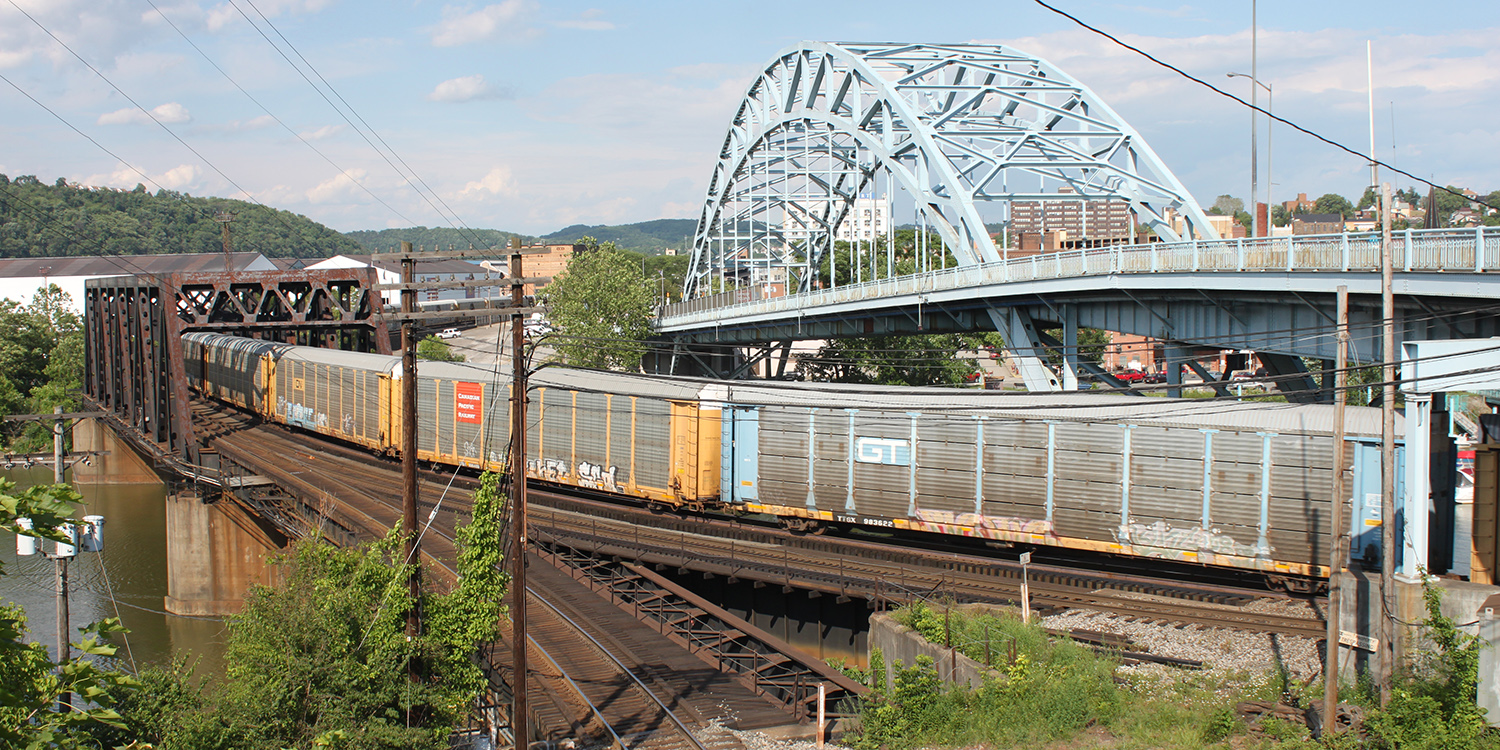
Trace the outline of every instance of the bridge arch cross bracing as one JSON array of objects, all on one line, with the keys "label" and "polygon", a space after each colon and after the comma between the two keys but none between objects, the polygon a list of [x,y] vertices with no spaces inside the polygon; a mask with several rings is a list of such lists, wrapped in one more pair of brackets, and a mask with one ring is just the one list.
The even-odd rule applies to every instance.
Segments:
[{"label": "bridge arch cross bracing", "polygon": [[[909,220],[962,266],[1002,259],[978,207],[984,202],[1112,200],[1126,201],[1135,219],[1168,240],[1180,239],[1171,219],[1178,215],[1189,237],[1217,239],[1201,208],[1140,135],[1091,90],[1045,60],[1001,45],[802,42],[778,53],[749,87],[732,121],[714,168],[696,230],[692,262],[684,287],[686,298],[712,293],[729,280],[785,282],[789,292],[810,290],[843,223],[866,221],[859,199],[885,195],[887,221],[894,227],[891,202],[906,201]],[[867,279],[909,273],[926,266],[901,265],[871,242],[856,262]]]}]

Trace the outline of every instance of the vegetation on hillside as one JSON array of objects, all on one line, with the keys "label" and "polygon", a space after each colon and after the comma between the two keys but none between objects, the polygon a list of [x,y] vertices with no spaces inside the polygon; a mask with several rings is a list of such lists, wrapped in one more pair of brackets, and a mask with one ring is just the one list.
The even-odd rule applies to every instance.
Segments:
[{"label": "vegetation on hillside", "polygon": [[1490,728],[1476,702],[1480,642],[1440,612],[1441,589],[1424,583],[1427,617],[1420,623],[1421,637],[1432,647],[1418,650],[1396,678],[1392,701],[1382,709],[1368,679],[1340,690],[1341,698],[1363,710],[1364,722],[1358,733],[1343,732],[1313,739],[1305,725],[1267,718],[1248,725],[1237,710],[1239,701],[1285,702],[1297,709],[1321,705],[1321,679],[1300,686],[1283,672],[1215,677],[1187,672],[1166,681],[1118,671],[1119,660],[1021,622],[1017,616],[976,613],[956,608],[946,613],[921,601],[895,611],[894,618],[933,644],[945,644],[994,670],[979,689],[944,684],[931,658],[922,655],[916,665],[886,664],[879,650],[872,653],[869,671],[855,674],[874,690],[861,702],[861,726],[851,743],[861,750],[968,747],[1007,748],[1065,747],[1132,748],[1277,748],[1285,750],[1362,747],[1377,750],[1490,750],[1500,747],[1500,733]]},{"label": "vegetation on hillside", "polygon": [[361,253],[388,252],[399,249],[401,241],[411,242],[414,247],[429,250],[466,249],[472,247],[483,249],[508,247],[511,237],[519,236],[528,245],[537,239],[527,235],[491,229],[458,229],[451,227],[436,227],[418,226],[377,230],[358,230],[345,233],[345,237],[359,244]]},{"label": "vegetation on hillside", "polygon": [[[353,749],[447,748],[451,730],[467,719],[473,702],[488,683],[475,657],[477,646],[495,640],[508,578],[501,570],[497,539],[501,531],[504,497],[499,491],[497,474],[485,474],[475,495],[471,522],[460,528],[457,587],[448,594],[424,593],[419,603],[411,598],[405,585],[411,566],[402,562],[399,528],[373,544],[342,550],[312,539],[298,542],[282,561],[282,584],[255,589],[244,613],[229,619],[226,680],[210,679],[197,686],[184,664],[143,669],[138,686],[112,696],[119,718],[115,726],[98,728],[96,746],[174,749],[270,750],[329,747]],[[414,640],[405,635],[405,611],[417,605],[424,614],[424,631]],[[414,682],[407,677],[413,661],[424,679]]]},{"label": "vegetation on hillside", "polygon": [[572,225],[541,237],[546,242],[573,242],[584,236],[594,237],[600,242],[612,242],[618,249],[630,250],[650,255],[660,255],[668,248],[677,248],[680,255],[688,255],[697,221],[693,219],[660,219],[623,225]]},{"label": "vegetation on hillside", "polygon": [[50,185],[29,174],[10,179],[0,173],[0,258],[222,252],[222,229],[214,217],[221,212],[236,214],[231,228],[234,251],[261,253],[269,257],[326,257],[341,253],[359,252],[359,245],[340,233],[300,215],[237,200],[195,197],[175,191],[159,190],[152,194],[141,184],[130,190],[78,186],[60,178]]}]

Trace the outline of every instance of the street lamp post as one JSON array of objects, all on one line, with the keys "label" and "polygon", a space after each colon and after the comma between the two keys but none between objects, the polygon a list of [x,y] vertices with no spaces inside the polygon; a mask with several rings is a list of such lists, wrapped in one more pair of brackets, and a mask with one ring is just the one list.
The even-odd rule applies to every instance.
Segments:
[{"label": "street lamp post", "polygon": [[[1267,226],[1262,228],[1266,237],[1270,235],[1272,203],[1272,168],[1274,119],[1269,119],[1268,124],[1267,151],[1267,205],[1268,209]],[[1267,110],[1268,114],[1274,114],[1274,98],[1272,86],[1261,82],[1252,76],[1244,74],[1231,72],[1226,75],[1231,78],[1240,77],[1251,79],[1253,92],[1256,85],[1266,90],[1268,94],[1268,103]],[[1259,227],[1259,217],[1255,194],[1252,192],[1252,225]],[[1254,134],[1252,130],[1252,162],[1256,159]],[[1256,179],[1256,169],[1252,163],[1252,185],[1254,190]],[[1252,116],[1256,113],[1252,109]]]}]

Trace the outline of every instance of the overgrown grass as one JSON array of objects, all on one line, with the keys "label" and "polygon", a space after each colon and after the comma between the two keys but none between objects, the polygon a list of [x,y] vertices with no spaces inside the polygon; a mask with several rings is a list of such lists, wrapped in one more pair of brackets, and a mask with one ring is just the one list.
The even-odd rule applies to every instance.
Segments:
[{"label": "overgrown grass", "polygon": [[[1314,741],[1303,725],[1268,720],[1251,735],[1235,713],[1235,705],[1246,700],[1283,701],[1306,707],[1321,700],[1321,679],[1303,689],[1284,672],[1231,676],[1186,672],[1167,678],[1118,673],[1119,662],[1011,616],[936,609],[920,602],[892,612],[894,618],[935,644],[950,645],[977,662],[990,664],[994,671],[979,690],[942,684],[931,658],[921,657],[915,666],[887,665],[879,651],[872,653],[868,673],[853,673],[875,689],[863,706],[861,732],[853,744],[861,750],[954,747],[1017,748],[1100,747],[1118,750],[1223,747],[1246,748],[1374,748],[1378,750],[1500,750],[1500,735],[1487,727],[1482,711],[1474,705],[1479,645],[1439,612],[1440,590],[1427,589],[1428,616],[1422,628],[1434,645],[1404,670],[1388,707],[1382,710],[1368,680],[1344,689],[1343,698],[1366,708],[1368,737],[1336,736]],[[1088,729],[1097,736],[1079,738]]]}]

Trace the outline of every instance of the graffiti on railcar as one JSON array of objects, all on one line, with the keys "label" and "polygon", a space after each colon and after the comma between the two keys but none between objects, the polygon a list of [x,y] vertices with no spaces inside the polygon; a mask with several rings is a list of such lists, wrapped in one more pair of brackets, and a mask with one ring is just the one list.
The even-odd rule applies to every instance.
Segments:
[{"label": "graffiti on railcar", "polygon": [[968,536],[974,535],[986,537],[1000,533],[1051,536],[1055,534],[1052,523],[1044,519],[1031,519],[1016,517],[991,516],[972,513],[957,513],[950,511],[917,508],[915,516],[916,520],[943,528],[943,533],[949,533]]},{"label": "graffiti on railcar", "polygon": [[316,430],[322,430],[327,428],[329,420],[326,413],[318,412],[314,409],[298,403],[290,402],[282,397],[278,397],[278,411],[285,414],[286,421],[290,424]]},{"label": "graffiti on railcar", "polygon": [[540,479],[550,481],[566,481],[570,475],[569,467],[566,462],[554,459],[533,458],[527,460],[527,473]]},{"label": "graffiti on railcar", "polygon": [[1132,545],[1192,551],[1196,552],[1206,550],[1219,554],[1252,557],[1256,555],[1256,546],[1238,543],[1233,537],[1223,534],[1216,528],[1206,530],[1200,527],[1175,528],[1160,520],[1151,524],[1133,523],[1128,526],[1128,543]]},{"label": "graffiti on railcar", "polygon": [[587,462],[581,462],[578,466],[578,484],[583,487],[615,492],[623,491],[616,481],[617,467],[613,466],[605,467]]}]

